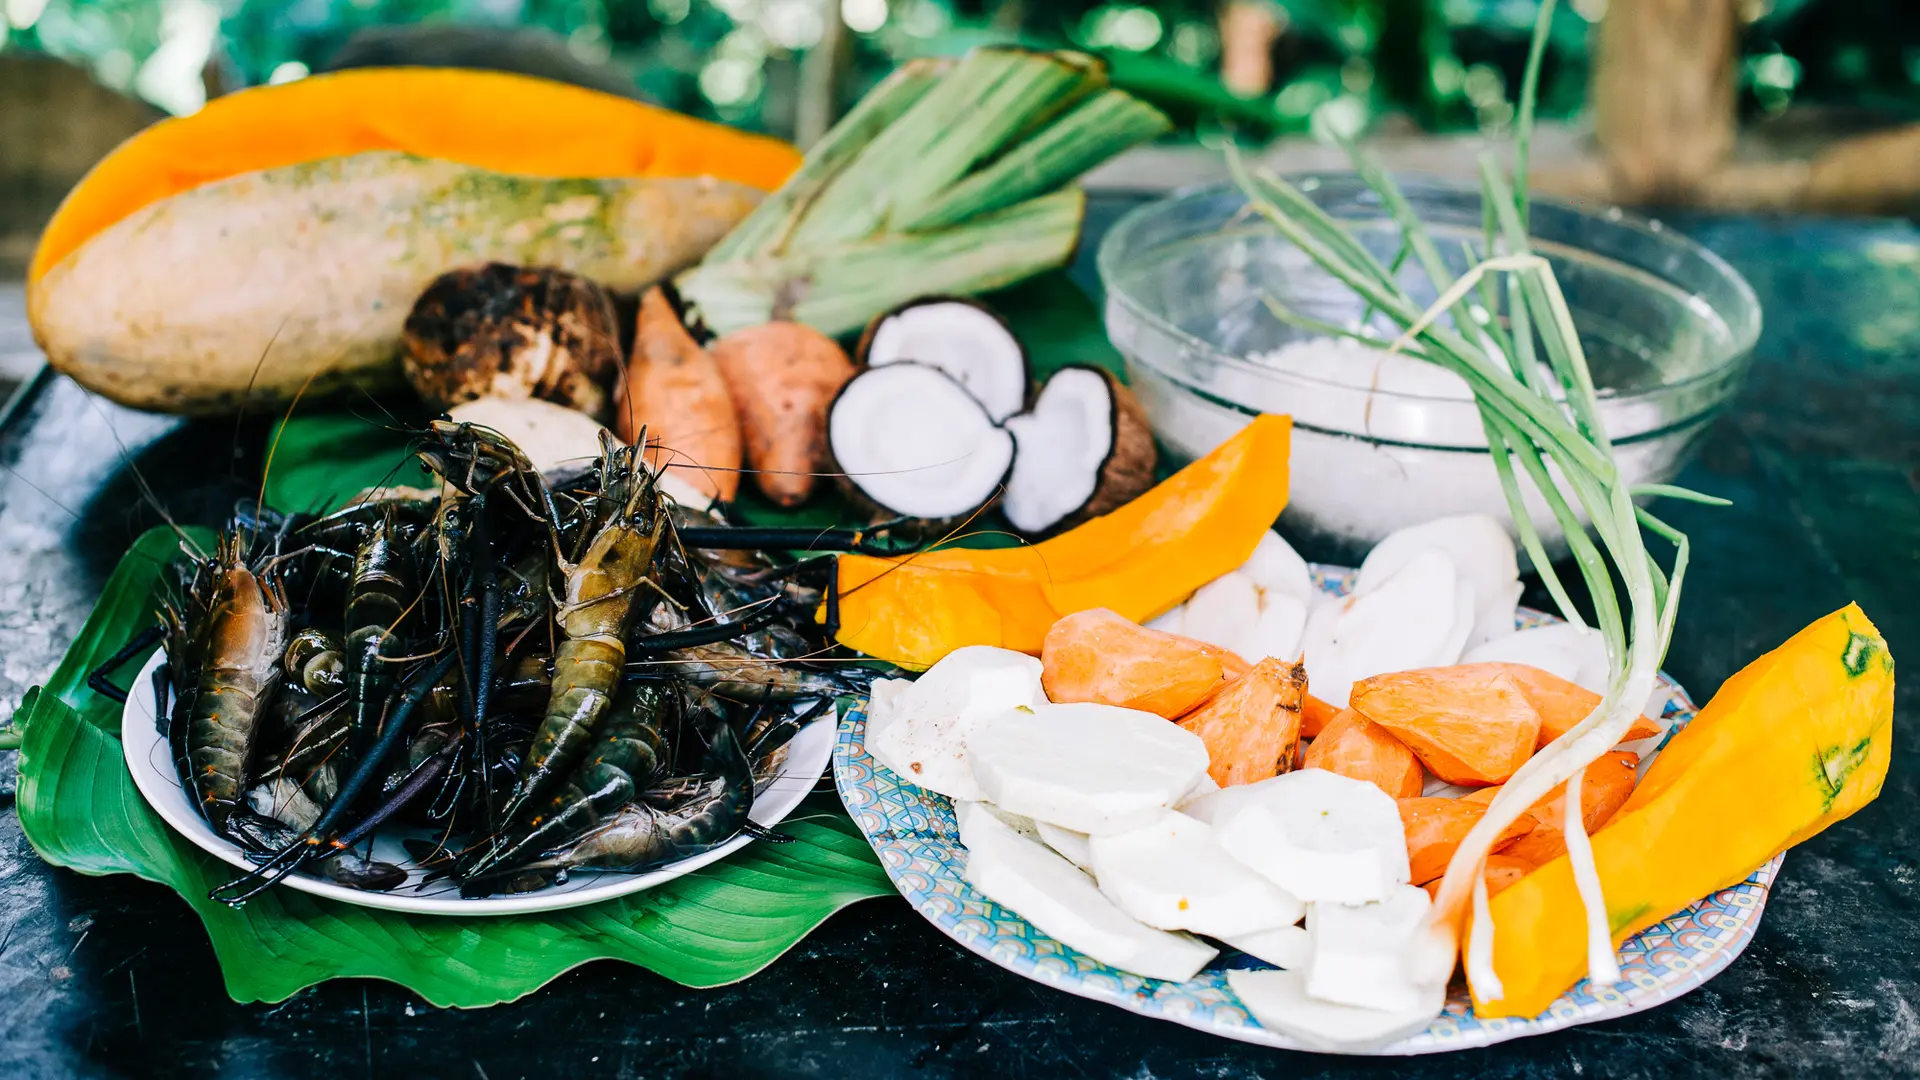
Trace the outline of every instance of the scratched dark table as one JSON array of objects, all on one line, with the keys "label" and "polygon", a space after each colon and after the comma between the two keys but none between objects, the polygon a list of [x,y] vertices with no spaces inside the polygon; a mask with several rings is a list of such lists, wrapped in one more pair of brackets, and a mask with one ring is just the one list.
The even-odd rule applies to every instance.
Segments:
[{"label": "scratched dark table", "polygon": [[[596,962],[513,1004],[469,1012],[435,1009],[388,983],[335,981],[271,1006],[232,1004],[198,922],[170,891],[127,877],[89,879],[40,863],[12,815],[12,754],[0,754],[0,1078],[87,1076],[532,1078],[620,1076],[1218,1076],[1595,1077],[1920,1075],[1920,802],[1913,736],[1915,682],[1900,687],[1894,762],[1880,801],[1789,854],[1754,944],[1723,974],[1679,1001],[1633,1017],[1454,1055],[1378,1061],[1265,1051],[1123,1012],[1024,981],[953,945],[899,900],[872,900],[843,911],[757,977],[727,988],[693,992],[632,966]],[[1767,312],[1750,383],[1681,480],[1736,502],[1730,510],[1670,504],[1668,518],[1693,536],[1696,553],[1668,668],[1702,700],[1739,666],[1850,599],[1860,601],[1901,657],[1920,647],[1920,232],[1910,223],[1685,218],[1674,222],[1726,257],[1753,281]],[[178,520],[212,522],[258,480],[261,423],[182,422],[124,411],[52,378],[0,429],[0,716],[51,671],[127,542],[166,511]],[[1097,205],[1095,235],[1117,208]]]}]

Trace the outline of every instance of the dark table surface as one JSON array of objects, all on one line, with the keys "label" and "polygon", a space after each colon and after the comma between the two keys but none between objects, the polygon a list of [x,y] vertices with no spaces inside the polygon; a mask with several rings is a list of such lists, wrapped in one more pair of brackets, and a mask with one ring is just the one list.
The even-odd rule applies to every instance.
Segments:
[{"label": "dark table surface", "polygon": [[[0,754],[0,1076],[386,1077],[873,1076],[913,1075],[1194,1077],[1383,1074],[1421,1077],[1920,1075],[1920,800],[1913,743],[1914,683],[1901,685],[1893,766],[1880,801],[1789,854],[1754,944],[1725,973],[1678,1002],[1628,1018],[1454,1055],[1394,1060],[1341,1059],[1262,1050],[1138,1016],[1032,984],[954,946],[899,900],[869,900],[836,916],[760,975],[725,989],[692,992],[632,966],[592,963],[518,1003],[472,1012],[435,1009],[384,982],[334,981],[273,1006],[232,1004],[197,919],[171,891],[127,877],[87,878],[40,863],[12,815],[12,754]],[[1909,223],[1691,219],[1678,223],[1748,275],[1765,305],[1767,325],[1748,386],[1681,481],[1736,501],[1731,510],[1669,505],[1668,518],[1693,536],[1696,554],[1668,669],[1702,700],[1739,666],[1850,599],[1860,601],[1900,656],[1920,647],[1920,232]],[[186,423],[119,410],[58,378],[43,385],[0,435],[0,715],[51,671],[127,542],[161,516],[211,523],[257,482],[262,423]]]}]

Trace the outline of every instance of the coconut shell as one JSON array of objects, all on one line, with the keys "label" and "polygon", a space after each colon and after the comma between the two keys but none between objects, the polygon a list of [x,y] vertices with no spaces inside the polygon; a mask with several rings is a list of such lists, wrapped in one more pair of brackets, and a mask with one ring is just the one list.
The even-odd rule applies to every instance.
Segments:
[{"label": "coconut shell", "polygon": [[438,277],[417,300],[403,327],[403,371],[416,392],[436,413],[481,398],[540,399],[578,410],[597,420],[606,419],[614,380],[620,367],[619,330],[609,294],[592,280],[556,269],[491,263],[454,270]]}]

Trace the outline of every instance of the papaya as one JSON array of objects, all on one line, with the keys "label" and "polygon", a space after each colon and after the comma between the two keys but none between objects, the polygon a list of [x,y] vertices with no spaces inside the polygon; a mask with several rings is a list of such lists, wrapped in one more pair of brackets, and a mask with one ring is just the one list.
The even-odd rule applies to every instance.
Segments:
[{"label": "papaya", "polygon": [[313,379],[312,389],[392,381],[406,311],[433,278],[460,265],[491,261],[549,265],[598,279],[613,289],[636,290],[692,263],[795,169],[800,155],[783,144],[596,91],[503,73],[425,69],[365,69],[250,89],[217,99],[197,114],[156,123],[109,154],[70,192],[44,232],[28,271],[28,317],[53,366],[112,399],[136,407],[205,415],[286,400]]},{"label": "papaya", "polygon": [[851,554],[838,557],[838,642],[861,652],[912,669],[924,669],[958,647],[992,645],[1038,655],[1049,630],[1064,615],[1104,607],[1133,622],[1146,622],[1180,603],[1201,586],[1244,563],[1286,504],[1291,423],[1287,416],[1262,415],[1210,452],[1126,505],[1035,545],[994,549],[950,548],[890,559]]},{"label": "papaya", "polygon": [[[1889,764],[1893,731],[1894,663],[1883,638],[1857,605],[1850,605],[1812,624],[1729,679],[1685,729],[1672,737],[1620,810],[1591,837],[1594,858],[1616,944],[1721,888],[1738,883],[1774,855],[1854,813],[1878,796]],[[1565,854],[1521,879],[1492,900],[1493,964],[1502,986],[1498,998],[1473,985],[1475,1012],[1482,1017],[1536,1016],[1586,973],[1585,912]]]}]

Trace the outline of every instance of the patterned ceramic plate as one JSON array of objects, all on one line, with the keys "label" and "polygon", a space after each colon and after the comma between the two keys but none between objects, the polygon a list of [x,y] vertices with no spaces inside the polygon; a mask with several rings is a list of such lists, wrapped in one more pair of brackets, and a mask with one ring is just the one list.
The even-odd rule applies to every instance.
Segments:
[{"label": "patterned ceramic plate", "polygon": [[[1269,966],[1228,948],[1197,977],[1178,983],[1145,978],[1104,965],[1048,937],[1017,914],[986,899],[963,879],[965,858],[950,800],[905,781],[869,756],[863,744],[865,713],[858,709],[841,718],[832,760],[836,783],[848,811],[869,840],[899,891],[920,913],[960,944],[1013,972],[1073,993],[1238,1040],[1291,1049],[1304,1049],[1298,1042],[1258,1024],[1227,986],[1226,970]],[[1781,858],[1777,856],[1742,883],[1715,893],[1625,942],[1620,951],[1622,981],[1598,988],[1583,980],[1534,1019],[1478,1019],[1463,991],[1455,990],[1444,1011],[1426,1031],[1373,1052],[1386,1055],[1409,1055],[1464,1049],[1625,1015],[1675,999],[1723,970],[1751,942]],[[1673,732],[1692,719],[1696,709],[1684,690],[1663,674],[1664,718]],[[1352,570],[1315,566],[1315,585],[1333,596],[1346,593]],[[1521,629],[1557,621],[1552,617],[1522,608],[1517,620]]]}]

